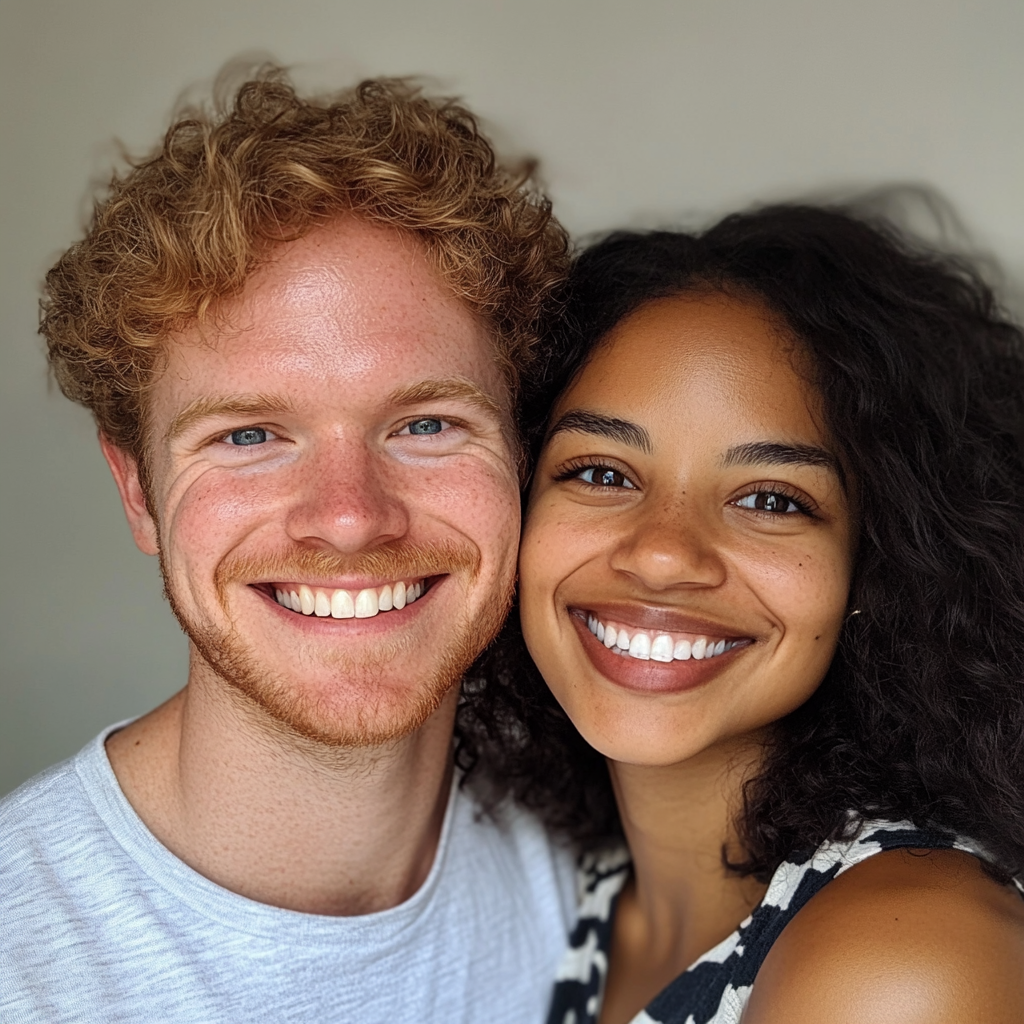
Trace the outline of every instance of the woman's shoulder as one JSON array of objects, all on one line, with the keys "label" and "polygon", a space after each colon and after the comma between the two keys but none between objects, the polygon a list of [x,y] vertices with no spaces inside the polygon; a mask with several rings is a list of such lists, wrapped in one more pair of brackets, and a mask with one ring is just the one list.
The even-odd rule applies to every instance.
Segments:
[{"label": "woman's shoulder", "polygon": [[998,885],[984,872],[977,857],[959,850],[896,849],[877,854],[842,873],[810,900],[786,926],[759,970],[743,1024],[800,1024],[828,1020],[834,1024],[858,1024],[984,1020],[989,1024],[1024,1021],[1024,901],[1015,887]]}]

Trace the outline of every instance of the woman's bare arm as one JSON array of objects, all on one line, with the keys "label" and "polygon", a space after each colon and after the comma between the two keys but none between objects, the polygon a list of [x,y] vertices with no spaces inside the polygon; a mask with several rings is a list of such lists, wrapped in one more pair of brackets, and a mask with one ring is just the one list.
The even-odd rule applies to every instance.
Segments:
[{"label": "woman's bare arm", "polygon": [[743,1024],[1010,1024],[1024,1022],[1024,903],[1013,888],[998,886],[984,873],[975,857],[954,851],[895,851],[874,857],[837,878],[800,911],[771,950],[757,977]]}]

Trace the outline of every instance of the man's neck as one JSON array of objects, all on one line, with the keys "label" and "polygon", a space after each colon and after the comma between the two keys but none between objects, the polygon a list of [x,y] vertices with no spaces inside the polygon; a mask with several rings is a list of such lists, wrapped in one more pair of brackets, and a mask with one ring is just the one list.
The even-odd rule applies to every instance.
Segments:
[{"label": "man's neck", "polygon": [[218,683],[192,674],[188,687],[165,704],[107,739],[107,751],[117,779],[129,802],[156,838],[190,867],[222,887],[259,902],[302,912],[333,915],[365,914],[393,907],[412,896],[426,879],[435,856],[447,806],[452,768],[451,741],[457,695],[454,690],[420,730],[387,746],[352,750],[329,748],[292,734],[268,720],[263,712]]}]

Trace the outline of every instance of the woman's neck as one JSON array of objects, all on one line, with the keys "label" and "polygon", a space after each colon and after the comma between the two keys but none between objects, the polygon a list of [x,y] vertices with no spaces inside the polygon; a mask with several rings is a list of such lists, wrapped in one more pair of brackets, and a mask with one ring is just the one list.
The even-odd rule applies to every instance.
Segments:
[{"label": "woman's neck", "polygon": [[602,1024],[627,1020],[698,957],[728,936],[751,911],[766,891],[765,885],[726,870],[722,860],[723,844],[733,858],[741,855],[733,822],[742,804],[742,784],[756,770],[761,745],[747,741],[719,746],[681,764],[665,767],[639,766],[613,762],[609,766],[634,867],[634,878],[620,898]]}]

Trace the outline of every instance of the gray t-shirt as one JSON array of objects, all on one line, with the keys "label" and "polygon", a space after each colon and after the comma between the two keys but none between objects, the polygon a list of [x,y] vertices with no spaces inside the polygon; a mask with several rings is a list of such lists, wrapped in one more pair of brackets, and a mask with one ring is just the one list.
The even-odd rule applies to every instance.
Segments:
[{"label": "gray t-shirt", "polygon": [[456,1022],[526,1024],[544,1019],[553,980],[576,911],[571,855],[552,843],[533,817],[512,808],[497,821],[479,816],[470,794],[453,788],[434,865],[419,892],[398,907],[364,916],[334,917],[294,912],[257,903],[215,885],[175,857],[148,831],[120,790],[103,744],[114,725],[70,760],[36,776],[0,804],[0,1021],[12,1024],[82,1022],[168,1024],[224,1024]]}]

